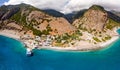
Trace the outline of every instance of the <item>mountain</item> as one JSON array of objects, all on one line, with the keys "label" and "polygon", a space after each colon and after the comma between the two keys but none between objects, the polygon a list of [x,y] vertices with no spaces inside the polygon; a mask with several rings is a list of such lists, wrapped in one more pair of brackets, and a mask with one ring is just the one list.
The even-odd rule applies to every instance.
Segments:
[{"label": "mountain", "polygon": [[[81,16],[73,22],[73,25],[77,27],[78,28],[83,28],[89,30],[95,30],[93,29],[100,31],[104,30],[108,23],[109,25],[111,21],[116,22],[120,22],[119,19],[119,17],[110,12],[108,12],[102,7],[98,5],[94,5],[92,6],[86,11],[85,12],[83,15],[84,16]],[[111,24],[111,27],[115,25],[114,23],[112,26]]]},{"label": "mountain", "polygon": [[120,12],[115,11],[113,10],[109,11],[116,15],[120,17]]},{"label": "mountain", "polygon": [[44,12],[52,16],[57,17],[64,17],[64,14],[61,13],[55,10],[51,9],[47,9],[43,10]]},{"label": "mountain", "polygon": [[69,23],[72,23],[73,21],[73,16],[75,15],[74,11],[73,13],[65,14],[62,13],[52,9],[44,9],[46,10],[41,10],[48,14],[55,17],[62,17],[66,19]]},{"label": "mountain", "polygon": [[94,5],[92,6],[88,9],[82,10],[80,11],[67,14],[63,14],[54,10],[49,9],[47,10],[41,10],[30,5],[29,5],[22,3],[23,4],[15,5],[10,5],[6,6],[4,5],[0,7],[0,30],[2,31],[7,30],[11,32],[10,30],[12,30],[16,35],[16,31],[20,36],[27,35],[37,36],[46,35],[44,36],[50,35],[54,36],[54,39],[52,41],[52,45],[55,46],[61,46],[65,47],[70,46],[81,46],[84,41],[87,45],[92,46],[96,44],[99,44],[108,40],[113,36],[116,34],[114,30],[115,28],[120,26],[120,17],[116,15],[115,14],[105,10],[104,8],[98,5]]},{"label": "mountain", "polygon": [[71,23],[75,20],[73,19],[76,19],[83,15],[86,10],[86,9],[78,11],[79,12],[74,12],[66,14],[64,14],[55,10],[51,9],[44,9],[46,10],[41,10],[44,12],[52,16],[57,17],[62,17],[66,19],[69,23]]},{"label": "mountain", "polygon": [[44,35],[50,34],[54,35],[59,34],[68,33],[73,31],[76,29],[63,17],[62,16],[62,15],[65,16],[62,14],[49,12],[53,10],[49,10],[48,9],[49,13],[42,10],[36,8],[30,5],[29,5],[22,3],[23,4],[15,5],[1,6],[0,9],[0,20],[2,23],[1,27],[4,28],[4,27],[8,28],[10,27],[5,27],[9,24],[10,26],[10,23],[14,23],[22,27],[22,29],[27,31],[28,30],[32,30],[34,34],[40,35],[42,34],[46,34]]},{"label": "mountain", "polygon": [[107,11],[108,15],[108,17],[112,19],[117,22],[120,22],[120,16],[113,13],[109,11]]},{"label": "mountain", "polygon": [[[106,25],[107,20],[107,16],[108,16],[107,12],[105,12],[105,11],[102,7],[95,5],[93,5],[93,6],[89,8],[89,10],[85,12],[83,16],[73,23],[74,26],[79,27],[85,28],[88,29],[95,29],[100,31],[103,30],[105,23]],[[79,23],[78,24],[78,22],[79,22]]]},{"label": "mountain", "polygon": [[88,9],[85,9],[81,10],[77,12],[76,11],[73,17],[74,20],[80,18],[78,17],[82,17],[87,10]]},{"label": "mountain", "polygon": [[[92,45],[95,44],[93,45],[98,44],[100,44],[100,42],[103,42],[107,40],[112,39],[110,38],[116,34],[114,31],[115,27],[119,27],[120,25],[119,17],[118,17],[114,14],[105,10],[102,6],[96,5],[94,5],[92,6],[87,10],[83,12],[85,13],[82,13],[82,15],[78,16],[77,17],[72,24],[74,26],[77,28],[77,32],[75,33],[78,35],[77,33],[79,32],[83,35],[81,36],[79,35],[79,38],[82,40],[88,42],[86,43],[91,43]],[[81,12],[80,13],[81,15]]]}]

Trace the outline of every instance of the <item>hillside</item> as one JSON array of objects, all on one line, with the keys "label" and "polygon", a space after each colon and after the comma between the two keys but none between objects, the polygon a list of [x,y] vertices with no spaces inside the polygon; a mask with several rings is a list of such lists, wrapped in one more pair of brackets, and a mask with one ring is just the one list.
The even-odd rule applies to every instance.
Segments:
[{"label": "hillside", "polygon": [[120,22],[116,19],[115,21],[115,18],[116,16],[112,14],[112,17],[109,11],[108,13],[103,7],[96,5],[94,5],[90,7],[83,15],[83,16],[80,17],[73,22],[73,26],[75,26],[78,30],[79,31],[85,36],[82,37],[81,35],[81,39],[84,40],[86,40],[90,43],[98,44],[98,43],[111,39],[111,37],[115,35],[117,33],[113,33],[115,32],[113,31],[115,27],[119,27],[120,26]]},{"label": "hillside", "polygon": [[[117,32],[115,31],[120,25],[119,17],[112,13],[107,11],[102,7],[98,5],[94,5],[90,7],[90,8],[86,10],[82,10],[78,12],[67,14],[63,14],[54,10],[41,10],[29,5],[25,4],[21,4],[17,5],[12,5],[4,6],[4,5],[0,7],[0,31],[4,33],[5,32],[10,34],[14,34],[18,36],[23,40],[25,40],[25,42],[28,42],[30,40],[35,41],[36,43],[36,36],[40,37],[40,41],[37,39],[37,43],[40,43],[40,45],[44,45],[45,42],[49,43],[49,46],[47,43],[47,46],[68,47],[73,47],[78,49],[79,48],[83,50],[86,49],[91,49],[91,47],[95,49],[96,49],[96,46],[100,46],[100,44],[106,42],[112,38],[113,36],[117,35]],[[26,35],[28,36],[26,39]],[[26,44],[30,45],[28,43]],[[72,23],[69,23],[70,22]]]},{"label": "hillside", "polygon": [[[20,5],[15,5],[1,6],[0,9],[0,19],[2,23],[3,24],[8,25],[6,24],[13,23],[14,23],[18,25],[23,27],[23,31],[24,29],[27,30],[25,29],[30,30],[32,30],[34,34],[39,35],[45,34],[46,35],[52,34],[53,35],[67,33],[71,32],[75,30],[75,28],[71,25],[69,23],[65,18],[61,17],[57,17],[53,15],[51,15],[47,13],[32,6],[25,4],[18,4]],[[7,28],[6,25],[5,27]]]},{"label": "hillside", "polygon": [[120,17],[120,12],[115,11],[113,10],[109,11]]}]

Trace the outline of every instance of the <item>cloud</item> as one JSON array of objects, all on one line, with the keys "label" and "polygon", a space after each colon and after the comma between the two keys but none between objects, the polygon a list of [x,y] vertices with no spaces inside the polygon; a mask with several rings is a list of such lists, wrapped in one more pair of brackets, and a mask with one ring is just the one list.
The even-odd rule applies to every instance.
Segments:
[{"label": "cloud", "polygon": [[120,0],[8,0],[10,1],[3,3],[6,5],[14,5],[22,3],[25,3],[30,4],[38,8],[43,9],[54,9],[61,12],[66,13],[70,13],[74,11],[78,11],[82,9],[86,9],[93,5],[94,4],[100,5],[104,7],[105,9],[110,10],[115,10],[120,11],[120,3],[119,5],[120,1]]},{"label": "cloud", "polygon": [[14,5],[22,3],[30,4],[36,7],[41,9],[45,9],[49,8],[50,9],[54,9],[59,11],[63,9],[61,8],[64,7],[65,3],[70,0],[8,0],[10,1],[3,3],[6,5]]},{"label": "cloud", "polygon": [[79,10],[88,8],[92,5],[95,4],[95,0],[84,0],[86,1],[82,0],[70,0],[64,7],[62,12],[66,13],[70,13],[72,11],[79,11]]},{"label": "cloud", "polygon": [[101,5],[102,6],[107,10],[115,10],[120,11],[120,3],[119,5],[120,1],[120,0],[70,0],[68,4],[65,5],[63,10],[62,11],[62,12],[67,13],[69,13],[73,11],[78,11],[82,9],[87,9],[94,4]]}]

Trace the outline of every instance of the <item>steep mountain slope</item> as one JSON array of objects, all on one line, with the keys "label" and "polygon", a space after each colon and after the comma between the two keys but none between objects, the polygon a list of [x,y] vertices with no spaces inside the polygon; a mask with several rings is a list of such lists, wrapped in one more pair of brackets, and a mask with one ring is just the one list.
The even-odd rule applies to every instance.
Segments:
[{"label": "steep mountain slope", "polygon": [[120,17],[120,12],[115,11],[113,10],[109,11]]},{"label": "steep mountain slope", "polygon": [[115,21],[115,17],[114,19],[115,15],[112,15],[111,17],[110,12],[109,14],[106,10],[105,11],[103,7],[96,5],[91,6],[87,11],[84,11],[86,12],[82,15],[84,16],[78,16],[80,17],[76,19],[73,23],[73,24],[78,30],[80,32],[84,35],[79,37],[83,40],[86,40],[90,43],[98,44],[98,43],[108,40],[117,33],[114,32],[115,27],[119,27],[120,26],[120,22],[116,20]]},{"label": "steep mountain slope", "polygon": [[64,17],[64,14],[61,13],[55,10],[51,9],[47,9],[43,10],[44,12],[52,16],[57,17]]},{"label": "steep mountain slope", "polygon": [[108,17],[112,19],[117,22],[120,22],[120,14],[109,12],[111,11],[107,11],[108,15]]},{"label": "steep mountain slope", "polygon": [[88,9],[84,9],[82,10],[81,10],[77,12],[75,12],[75,15],[74,13],[73,18],[74,20],[80,18],[78,17],[82,17],[87,10]]},{"label": "steep mountain slope", "polygon": [[[82,49],[90,48],[88,46],[94,47],[95,46],[99,44],[101,44],[101,42],[105,42],[110,39],[117,34],[115,31],[116,28],[120,26],[120,24],[119,17],[110,12],[107,12],[103,7],[96,5],[91,6],[88,10],[84,10],[80,11],[77,13],[76,14],[74,13],[66,15],[63,14],[55,11],[53,10],[49,10],[45,11],[41,10],[29,5],[25,4],[20,4],[18,5],[1,6],[0,9],[0,31],[8,30],[6,32],[14,31],[13,32],[13,34],[17,34],[21,36],[27,35],[31,35],[30,39],[35,37],[31,37],[33,36],[41,36],[41,37],[45,35],[47,37],[48,35],[53,36],[53,39],[51,39],[52,44],[49,45],[56,46],[60,46],[64,47],[73,46],[71,47],[77,46],[77,48],[81,47],[82,45]],[[72,25],[68,22],[73,22]],[[44,36],[43,39],[45,39]],[[86,47],[83,47],[84,46]]]},{"label": "steep mountain slope", "polygon": [[[93,29],[101,31],[105,28],[106,25],[107,27],[107,23],[108,24],[112,21],[117,23],[118,22],[119,24],[120,20],[119,22],[119,17],[110,12],[105,11],[103,7],[96,5],[91,6],[88,10],[89,11],[86,11],[82,17],[80,17],[74,21],[73,25],[77,27],[78,28],[84,28],[90,30],[88,29],[92,29],[93,31]],[[114,24],[112,25],[116,25],[118,24]]]},{"label": "steep mountain slope", "polygon": [[[91,29],[95,29],[100,31],[103,30],[104,26],[104,24],[105,26],[108,20],[107,16],[108,17],[107,11],[106,13],[105,11],[102,7],[94,5],[91,7],[90,7],[88,11],[84,14],[82,18],[78,19],[78,21],[74,22],[73,25],[77,26],[75,27],[80,27],[81,24],[82,26],[82,28]],[[78,22],[79,22],[79,23],[78,24]]]},{"label": "steep mountain slope", "polygon": [[44,12],[52,16],[57,17],[62,17],[66,19],[69,23],[72,23],[73,21],[73,16],[75,15],[74,11],[73,13],[65,14],[62,13],[52,9],[44,9],[46,10],[41,10]]},{"label": "steep mountain slope", "polygon": [[[34,34],[40,35],[42,34],[46,34],[44,35],[50,34],[54,35],[59,34],[68,33],[74,31],[75,29],[65,18],[61,17],[57,17],[53,15],[50,15],[45,12],[38,9],[32,6],[25,4],[18,4],[20,5],[16,5],[2,6],[0,8],[0,18],[1,22],[5,24],[6,25],[10,23],[8,22],[12,22],[19,25],[23,27],[23,29],[32,30]],[[4,23],[5,21],[6,23],[6,24]]]}]

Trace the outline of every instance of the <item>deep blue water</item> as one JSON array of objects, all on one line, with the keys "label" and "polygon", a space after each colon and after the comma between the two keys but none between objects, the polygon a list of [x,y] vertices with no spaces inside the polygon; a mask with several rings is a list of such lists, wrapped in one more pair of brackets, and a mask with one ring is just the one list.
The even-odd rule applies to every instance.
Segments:
[{"label": "deep blue water", "polygon": [[34,56],[30,57],[26,57],[25,51],[26,51],[25,49],[19,41],[9,38],[2,36],[0,36],[0,70],[119,70],[120,68],[120,39],[119,39],[108,47],[107,48],[96,51],[88,52],[69,52],[62,51],[44,50],[34,50]]}]

